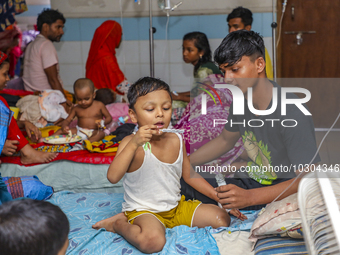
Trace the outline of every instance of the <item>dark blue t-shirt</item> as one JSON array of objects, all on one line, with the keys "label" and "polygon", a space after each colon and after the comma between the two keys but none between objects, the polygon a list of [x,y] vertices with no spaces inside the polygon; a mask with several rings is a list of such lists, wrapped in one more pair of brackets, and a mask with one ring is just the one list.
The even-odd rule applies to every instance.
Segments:
[{"label": "dark blue t-shirt", "polygon": [[[311,116],[306,116],[295,104],[287,104],[286,111],[286,115],[281,115],[281,87],[272,81],[274,88],[278,89],[277,98],[277,109],[271,114],[263,116],[256,116],[249,110],[247,100],[245,100],[244,111],[244,115],[233,115],[233,105],[231,106],[227,124],[225,125],[225,129],[231,132],[240,132],[246,150],[249,158],[248,167],[240,170],[247,173],[249,177],[265,185],[275,184],[285,180],[295,177],[295,170],[303,168],[310,163],[317,150],[313,120]],[[299,97],[292,93],[287,93],[287,98],[298,99]],[[312,163],[320,162],[321,158],[317,155]],[[271,109],[273,100],[272,100],[267,109]],[[305,104],[302,105],[307,108]]]}]

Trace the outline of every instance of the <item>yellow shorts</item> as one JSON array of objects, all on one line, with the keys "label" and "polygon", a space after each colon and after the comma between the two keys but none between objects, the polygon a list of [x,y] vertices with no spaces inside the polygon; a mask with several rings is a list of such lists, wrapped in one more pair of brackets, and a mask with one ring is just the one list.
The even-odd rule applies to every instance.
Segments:
[{"label": "yellow shorts", "polygon": [[187,226],[192,227],[192,224],[195,212],[197,208],[201,203],[200,201],[196,200],[191,200],[185,201],[185,197],[186,196],[182,195],[181,199],[176,207],[168,211],[159,213],[155,213],[147,211],[126,211],[125,214],[127,216],[129,223],[133,224],[135,218],[141,215],[146,214],[150,214],[154,216],[167,228],[172,228],[176,226],[183,225]]}]

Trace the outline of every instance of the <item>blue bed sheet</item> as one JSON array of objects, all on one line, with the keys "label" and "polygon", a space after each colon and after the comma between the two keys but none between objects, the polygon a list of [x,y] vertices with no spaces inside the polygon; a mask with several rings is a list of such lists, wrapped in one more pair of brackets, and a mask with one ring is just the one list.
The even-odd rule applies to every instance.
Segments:
[{"label": "blue bed sheet", "polygon": [[[103,229],[99,230],[94,230],[91,226],[98,221],[113,216],[121,211],[121,205],[123,201],[123,194],[119,193],[114,193],[110,194],[104,193],[74,193],[63,191],[55,194],[49,201],[54,204],[58,205],[66,214],[70,222],[69,245],[67,252],[68,255],[91,255],[102,254],[100,255],[113,254],[125,255],[132,254],[143,254],[127,242],[119,235],[114,233],[108,232]],[[215,240],[210,233],[211,228],[190,228],[186,226],[180,226],[172,229],[166,229],[166,243],[164,249],[159,254],[192,254],[207,255],[220,254]]]},{"label": "blue bed sheet", "polygon": [[227,232],[242,231],[250,231],[250,230],[260,211],[261,210],[241,210],[241,211],[247,218],[246,220],[242,221],[233,216],[231,216],[231,223],[229,227],[222,227],[215,229],[211,229],[210,232],[211,233],[213,234],[218,233],[224,230],[229,231]]}]

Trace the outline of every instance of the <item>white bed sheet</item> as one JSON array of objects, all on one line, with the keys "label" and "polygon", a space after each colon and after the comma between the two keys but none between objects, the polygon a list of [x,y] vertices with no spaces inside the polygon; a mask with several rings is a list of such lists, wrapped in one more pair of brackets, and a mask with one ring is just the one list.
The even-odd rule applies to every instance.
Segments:
[{"label": "white bed sheet", "polygon": [[221,255],[253,255],[255,251],[251,251],[254,243],[252,242],[248,239],[249,235],[249,231],[237,231],[230,233],[227,232],[229,231],[223,231],[212,235],[215,239],[219,248]]}]

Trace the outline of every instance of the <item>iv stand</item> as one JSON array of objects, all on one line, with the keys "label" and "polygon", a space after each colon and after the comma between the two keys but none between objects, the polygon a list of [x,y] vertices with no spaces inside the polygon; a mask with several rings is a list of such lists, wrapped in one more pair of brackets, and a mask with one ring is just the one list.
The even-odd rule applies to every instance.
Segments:
[{"label": "iv stand", "polygon": [[[154,77],[154,39],[153,35],[156,31],[156,27],[155,29],[152,25],[152,0],[149,0],[149,17],[150,21],[149,36],[149,42],[150,60],[150,77]],[[178,7],[183,3],[181,2],[180,2],[172,7],[171,8],[170,1],[171,0],[169,0],[165,3],[164,1],[164,6],[160,8],[167,11],[167,15],[169,16],[169,12],[172,11]]]},{"label": "iv stand", "polygon": [[149,17],[150,21],[149,36],[149,42],[150,60],[150,77],[154,77],[154,41],[153,34],[155,31],[155,30],[152,25],[152,0],[149,0]]},{"label": "iv stand", "polygon": [[272,3],[272,7],[273,21],[271,25],[272,29],[272,54],[273,60],[272,58],[273,72],[273,76],[275,83],[277,79],[276,59],[277,57],[276,54],[276,32],[277,24],[275,21],[275,1],[277,0],[273,0]]}]

